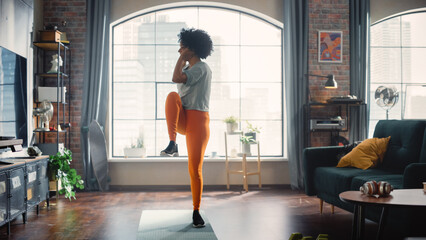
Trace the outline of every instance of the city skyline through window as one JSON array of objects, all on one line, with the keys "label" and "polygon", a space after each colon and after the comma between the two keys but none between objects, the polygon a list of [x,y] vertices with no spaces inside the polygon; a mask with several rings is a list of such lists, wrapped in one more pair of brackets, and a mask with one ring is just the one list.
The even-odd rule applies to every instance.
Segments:
[{"label": "city skyline through window", "polygon": [[[159,156],[160,151],[169,143],[164,111],[164,103],[168,93],[177,90],[171,79],[175,64],[179,56],[178,34],[182,28],[198,28],[207,31],[213,39],[214,53],[204,61],[211,67],[213,75],[210,103],[210,138],[205,155],[209,156],[214,151],[220,156],[224,156],[224,133],[226,126],[223,119],[232,115],[239,119],[240,129],[246,131],[247,122],[262,129],[259,135],[262,144],[261,151],[262,156],[283,156],[284,127],[283,116],[283,91],[282,28],[260,18],[240,11],[206,6],[195,7],[191,6],[160,10],[137,16],[113,26],[112,97],[112,140],[110,144],[113,157],[122,157],[124,148],[136,143],[139,137],[143,138],[148,157]],[[178,134],[179,152],[181,156],[187,156],[185,137]],[[239,139],[233,139],[230,149],[234,148],[239,152]]]},{"label": "city skyline through window", "polygon": [[380,22],[371,26],[371,61],[370,84],[370,114],[369,137],[372,137],[374,129],[378,121],[382,119],[386,119],[386,109],[381,108],[375,101],[375,91],[381,86],[395,88],[399,94],[398,102],[389,111],[389,119],[426,119],[426,111],[423,110],[426,103],[426,69],[424,65],[426,53],[426,28],[423,26],[426,21],[426,11],[423,10],[393,17]]}]

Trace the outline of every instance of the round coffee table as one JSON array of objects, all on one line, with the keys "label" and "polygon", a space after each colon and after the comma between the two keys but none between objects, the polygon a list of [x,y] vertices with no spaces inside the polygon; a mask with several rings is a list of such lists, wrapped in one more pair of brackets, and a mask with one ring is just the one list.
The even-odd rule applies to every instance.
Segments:
[{"label": "round coffee table", "polygon": [[352,239],[363,239],[364,231],[365,220],[364,211],[364,206],[377,206],[382,207],[382,211],[380,219],[378,232],[377,235],[377,239],[381,239],[383,230],[387,216],[389,206],[390,207],[426,207],[426,193],[421,189],[398,189],[391,192],[390,196],[384,197],[368,196],[363,194],[359,191],[348,191],[340,193],[339,197],[342,201],[354,204],[355,205],[353,222],[352,235]]}]

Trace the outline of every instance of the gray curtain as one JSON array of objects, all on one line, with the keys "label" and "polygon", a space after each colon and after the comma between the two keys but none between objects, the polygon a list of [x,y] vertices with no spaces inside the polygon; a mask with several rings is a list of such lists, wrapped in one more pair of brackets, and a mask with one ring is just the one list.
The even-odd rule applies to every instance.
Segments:
[{"label": "gray curtain", "polygon": [[[350,94],[355,95],[366,102],[369,97],[369,57],[370,19],[370,0],[351,0],[350,3]],[[364,140],[368,134],[368,116],[369,110],[367,104],[358,108],[354,107],[351,108],[350,117],[350,130],[349,141],[351,142]]]},{"label": "gray curtain", "polygon": [[287,130],[287,147],[291,185],[293,189],[304,189],[303,174],[302,153],[306,136],[304,134],[304,105],[307,101],[307,92],[308,86],[305,77],[308,67],[308,4],[308,0],[284,0],[284,40],[285,84],[284,86],[285,90]]},{"label": "gray curtain", "polygon": [[80,127],[81,125],[81,148],[85,174],[86,190],[98,190],[99,186],[94,175],[90,155],[90,149],[88,137],[88,127],[93,120],[97,120],[102,127],[105,127],[108,99],[108,81],[109,41],[109,29],[111,0],[87,0],[87,27],[85,47],[85,60],[83,96]]}]

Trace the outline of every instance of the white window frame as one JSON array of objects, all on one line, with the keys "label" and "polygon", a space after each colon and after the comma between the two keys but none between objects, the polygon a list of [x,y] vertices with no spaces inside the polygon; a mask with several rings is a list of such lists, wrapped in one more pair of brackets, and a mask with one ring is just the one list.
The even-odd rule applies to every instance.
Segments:
[{"label": "white window frame", "polygon": [[[372,82],[371,77],[369,83],[369,100],[370,104],[377,104],[373,101],[374,99],[374,93],[375,89],[371,89],[371,86],[379,84],[384,85],[397,85],[400,89],[399,94],[399,98],[398,102],[401,106],[399,117],[399,119],[404,119],[404,112],[406,93],[406,87],[409,86],[426,85],[426,79],[424,82],[416,83],[404,82],[403,75],[404,77],[403,58],[403,49],[414,48],[426,48],[426,46],[404,46],[402,40],[402,31],[400,31],[400,39],[399,45],[393,46],[391,48],[397,48],[401,49],[401,56],[400,69],[401,81],[394,83],[388,83]],[[393,19],[400,18],[399,25],[400,30],[402,29],[402,18],[409,15],[421,13],[426,14],[426,8],[422,8],[403,12],[390,16],[378,21],[371,25],[371,27]],[[371,123],[378,123],[376,122],[383,119],[376,118],[372,118],[372,110],[369,113],[369,132],[368,137],[372,137],[375,126]],[[389,46],[370,46],[370,49],[379,48],[389,48]],[[389,119],[394,119],[396,118],[389,117]],[[391,109],[390,111],[395,110],[396,109]],[[372,62],[370,59],[370,65]],[[373,37],[373,35],[370,36]],[[373,96],[370,95],[373,94]]]},{"label": "white window frame", "polygon": [[[283,23],[262,13],[246,8],[230,4],[211,2],[182,2],[178,3],[171,3],[148,8],[130,14],[115,21],[110,24],[110,52],[112,53],[114,44],[113,43],[113,27],[119,24],[139,16],[155,12],[172,9],[192,7],[203,7],[216,8],[239,12],[257,18],[273,25],[279,28],[283,31]],[[109,65],[109,80],[108,117],[106,134],[107,136],[109,149],[108,151],[109,161],[114,162],[121,162],[122,158],[118,157],[113,157],[112,152],[113,133],[112,132],[112,105],[113,107],[112,96],[112,62],[113,64],[112,54],[110,54]],[[285,160],[287,156],[286,145],[286,114],[284,82],[285,71],[283,67],[281,80],[282,90],[282,132],[281,134],[283,139],[282,144],[282,156],[277,156],[267,157],[268,160],[273,161],[280,161]],[[150,161],[156,162],[157,159],[162,159],[159,157],[151,157],[145,160]],[[131,162],[136,161],[140,161],[140,159],[127,160]],[[282,62],[284,66],[284,57],[281,53]],[[283,38],[282,36],[281,49],[283,49]],[[176,157],[176,161],[181,161],[182,159]]]}]

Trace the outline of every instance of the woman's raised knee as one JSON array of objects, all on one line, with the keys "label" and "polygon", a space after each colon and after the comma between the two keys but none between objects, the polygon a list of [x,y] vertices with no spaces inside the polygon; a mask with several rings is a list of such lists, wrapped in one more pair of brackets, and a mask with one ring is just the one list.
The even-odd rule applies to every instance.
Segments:
[{"label": "woman's raised knee", "polygon": [[178,93],[173,91],[174,92],[170,92],[167,97],[167,100],[171,99],[176,100],[174,99],[179,99],[180,97]]},{"label": "woman's raised knee", "polygon": [[175,103],[179,103],[181,101],[180,98],[179,94],[176,92],[170,92],[167,97],[166,100],[166,105],[174,105]]}]

